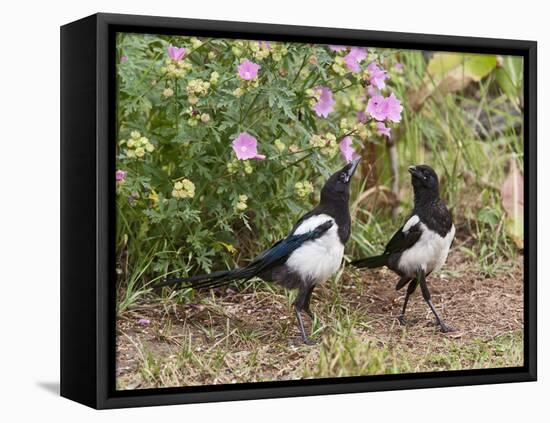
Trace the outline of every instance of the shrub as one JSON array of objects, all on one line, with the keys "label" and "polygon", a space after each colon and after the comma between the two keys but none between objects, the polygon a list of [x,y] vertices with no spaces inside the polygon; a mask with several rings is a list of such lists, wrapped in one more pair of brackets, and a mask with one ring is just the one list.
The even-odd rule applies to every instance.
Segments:
[{"label": "shrub", "polygon": [[120,34],[117,41],[117,105],[117,249],[119,257],[118,272],[127,277],[149,250],[156,254],[148,273],[151,278],[171,271],[184,274],[208,271],[214,267],[231,266],[248,258],[286,234],[296,219],[317,201],[316,195],[328,175],[352,157],[366,140],[382,141],[401,118],[402,106],[389,85],[396,61],[391,51],[351,47],[220,39],[198,39],[193,37]]}]

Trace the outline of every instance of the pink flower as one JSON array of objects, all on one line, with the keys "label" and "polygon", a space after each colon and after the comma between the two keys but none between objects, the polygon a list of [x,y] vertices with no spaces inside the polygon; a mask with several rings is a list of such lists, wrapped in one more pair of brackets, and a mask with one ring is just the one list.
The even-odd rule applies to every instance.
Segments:
[{"label": "pink flower", "polygon": [[401,118],[401,113],[403,109],[400,102],[396,97],[393,92],[390,96],[385,99],[385,106],[387,119],[393,122],[400,122]]},{"label": "pink flower", "polygon": [[370,98],[367,103],[366,112],[372,116],[375,120],[382,121],[386,119],[385,98],[381,95],[375,95]]},{"label": "pink flower", "polygon": [[402,73],[403,69],[403,65],[399,62],[396,62],[394,66],[395,71],[399,73]]},{"label": "pink flower", "polygon": [[151,323],[149,319],[142,318],[140,319],[139,319],[137,323],[139,324],[137,325],[143,326],[147,326],[151,324],[149,323]]},{"label": "pink flower", "polygon": [[344,160],[348,161],[348,162],[360,156],[355,152],[355,149],[351,146],[352,142],[352,138],[348,136],[344,138],[340,142],[339,146],[341,154]]},{"label": "pink flower", "polygon": [[128,56],[124,55],[120,57],[120,63],[124,63],[128,61]]},{"label": "pink flower", "polygon": [[381,95],[377,95],[370,98],[367,104],[366,112],[370,114],[375,119],[378,121],[382,121],[386,119],[395,122],[399,122],[401,119],[401,113],[403,108],[400,102],[393,93],[390,96],[385,98]]},{"label": "pink flower", "polygon": [[261,67],[261,66],[252,62],[247,59],[242,62],[237,68],[240,78],[244,80],[251,80],[257,77],[258,71]]},{"label": "pink flower", "polygon": [[116,173],[116,182],[124,182],[127,172],[122,170],[117,170]]},{"label": "pink flower", "polygon": [[329,49],[335,52],[338,52],[346,50],[347,48],[346,46],[338,45],[328,45]]},{"label": "pink flower", "polygon": [[363,47],[352,47],[349,52],[344,58],[347,67],[350,71],[355,72],[360,72],[361,68],[360,69],[359,63],[364,60],[367,56],[367,49]]},{"label": "pink flower", "polygon": [[391,128],[386,127],[383,122],[378,122],[376,123],[378,134],[385,136],[389,138],[391,137]]},{"label": "pink flower", "polygon": [[335,102],[333,98],[331,90],[328,87],[320,86],[315,89],[317,99],[317,103],[312,108],[319,117],[327,117],[329,113],[333,112],[333,106]]},{"label": "pink flower", "polygon": [[168,49],[168,54],[170,58],[176,61],[180,61],[184,56],[186,52],[186,49],[182,47],[182,48],[175,47],[173,46],[169,46]]},{"label": "pink flower", "polygon": [[377,88],[372,85],[368,85],[366,89],[366,93],[368,97],[373,97],[379,95],[380,95],[380,93]]},{"label": "pink flower", "polygon": [[378,67],[376,63],[373,62],[368,65],[367,69],[370,75],[369,78],[370,83],[375,86],[379,89],[383,89],[385,86],[385,80],[389,78],[386,71],[383,69]]},{"label": "pink flower", "polygon": [[232,147],[236,155],[238,160],[245,160],[252,159],[263,160],[267,157],[264,155],[259,155],[257,152],[257,140],[252,136],[245,132],[242,132],[232,143]]}]

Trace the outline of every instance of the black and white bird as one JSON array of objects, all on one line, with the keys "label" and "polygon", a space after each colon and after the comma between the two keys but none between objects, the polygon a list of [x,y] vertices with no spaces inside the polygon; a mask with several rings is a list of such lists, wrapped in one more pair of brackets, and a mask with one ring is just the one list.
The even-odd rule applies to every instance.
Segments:
[{"label": "black and white bird", "polygon": [[303,310],[312,318],[314,317],[310,309],[310,300],[315,286],[328,280],[340,268],[343,257],[344,247],[350,236],[351,230],[351,219],[349,210],[350,182],[360,160],[356,158],[330,177],[321,190],[320,203],[313,209],[299,219],[291,230],[288,236],[254,258],[246,267],[238,268],[185,278],[175,278],[162,281],[158,286],[180,285],[200,289],[219,287],[235,281],[247,281],[255,276],[267,282],[278,284],[290,289],[297,289],[298,293],[293,305],[302,339],[307,345],[312,343],[305,331],[301,314]]},{"label": "black and white bird", "polygon": [[414,208],[405,223],[392,237],[381,255],[352,261],[352,265],[361,268],[375,268],[386,266],[400,276],[395,290],[399,290],[408,284],[407,290],[401,314],[398,318],[401,324],[405,324],[405,312],[409,298],[419,284],[424,299],[435,316],[437,323],[443,332],[449,332],[453,329],[444,323],[432,303],[426,280],[427,276],[441,268],[446,261],[450,247],[454,238],[455,230],[450,213],[439,195],[439,183],[437,175],[433,169],[427,165],[409,166],[414,193]]}]

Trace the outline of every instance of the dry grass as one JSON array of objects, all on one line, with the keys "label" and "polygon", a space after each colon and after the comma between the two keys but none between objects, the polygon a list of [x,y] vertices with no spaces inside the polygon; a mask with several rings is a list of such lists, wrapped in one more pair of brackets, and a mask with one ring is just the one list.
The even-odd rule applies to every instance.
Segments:
[{"label": "dry grass", "polygon": [[[418,292],[410,300],[407,326],[401,327],[396,321],[405,293],[394,291],[396,277],[386,270],[359,272],[348,270],[315,291],[312,305],[317,318],[309,327],[321,342],[311,348],[301,344],[291,307],[292,297],[283,290],[259,284],[238,292],[232,288],[199,294],[193,304],[180,304],[152,297],[144,298],[139,304],[123,314],[117,324],[117,379],[119,389],[129,389],[296,379],[311,377],[324,377],[520,366],[523,362],[523,269],[520,258],[500,265],[490,276],[459,248],[453,248],[446,269],[453,269],[428,278],[433,301],[447,323],[458,330],[447,335],[438,331],[429,310]],[[141,318],[151,319],[151,325],[142,328],[137,322]]]}]

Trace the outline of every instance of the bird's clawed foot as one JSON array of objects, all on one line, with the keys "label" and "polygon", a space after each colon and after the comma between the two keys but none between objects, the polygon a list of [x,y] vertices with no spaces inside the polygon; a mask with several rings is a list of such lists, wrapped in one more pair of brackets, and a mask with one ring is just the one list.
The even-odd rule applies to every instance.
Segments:
[{"label": "bird's clawed foot", "polygon": [[405,318],[404,314],[400,314],[397,318],[397,319],[400,324],[400,325],[405,326],[407,322]]},{"label": "bird's clawed foot", "polygon": [[456,331],[457,330],[452,327],[447,325],[441,321],[438,323],[440,327],[441,332],[443,333],[447,333]]},{"label": "bird's clawed foot", "polygon": [[[314,345],[319,344],[319,341],[315,340],[312,339],[307,336],[306,335],[303,339],[304,344],[311,346]],[[306,314],[311,320],[313,326],[313,321],[315,320],[315,316],[312,311],[308,308],[304,308],[303,310]]]},{"label": "bird's clawed foot", "polygon": [[303,337],[303,341],[305,345],[312,346],[319,344],[319,342],[318,340],[314,340],[306,336],[307,337]]},{"label": "bird's clawed foot", "polygon": [[314,341],[309,338],[306,333],[304,326],[303,320],[301,315],[301,311],[305,311],[312,319],[312,321],[314,317],[313,314],[309,309],[309,307],[302,309],[298,308],[295,304],[294,308],[298,324],[298,327],[304,344],[309,345],[315,345],[317,342]]}]

